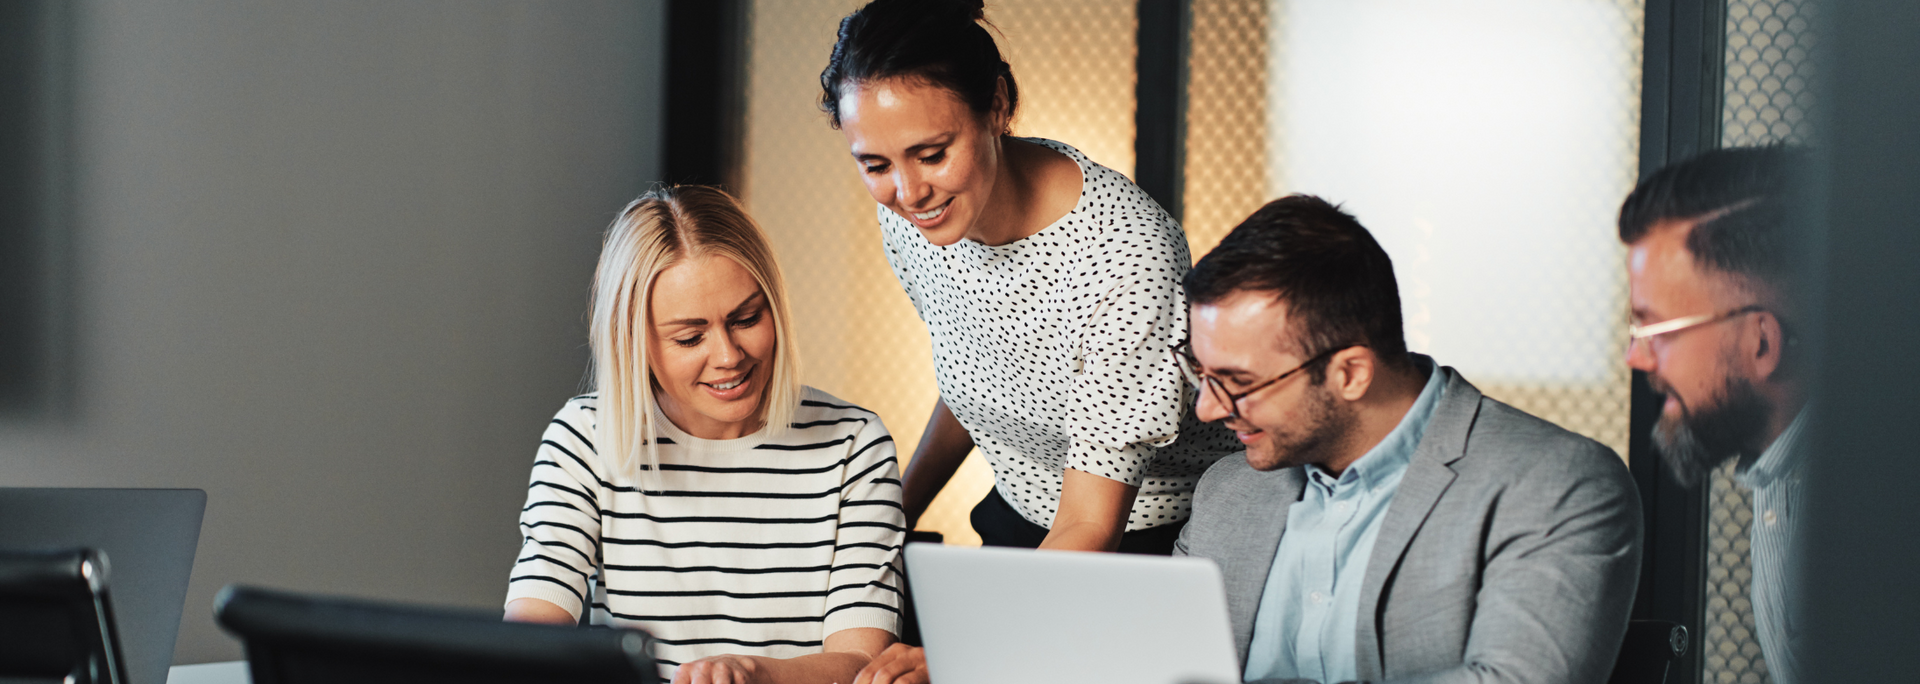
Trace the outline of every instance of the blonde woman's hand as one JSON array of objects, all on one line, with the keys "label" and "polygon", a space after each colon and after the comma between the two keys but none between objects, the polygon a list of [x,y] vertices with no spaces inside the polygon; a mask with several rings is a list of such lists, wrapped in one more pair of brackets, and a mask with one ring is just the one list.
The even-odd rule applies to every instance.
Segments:
[{"label": "blonde woman's hand", "polygon": [[689,662],[679,666],[671,684],[753,684],[761,670],[759,663],[751,657],[735,655],[718,655]]},{"label": "blonde woman's hand", "polygon": [[897,643],[891,645],[859,672],[852,684],[925,684],[929,682],[924,649]]}]

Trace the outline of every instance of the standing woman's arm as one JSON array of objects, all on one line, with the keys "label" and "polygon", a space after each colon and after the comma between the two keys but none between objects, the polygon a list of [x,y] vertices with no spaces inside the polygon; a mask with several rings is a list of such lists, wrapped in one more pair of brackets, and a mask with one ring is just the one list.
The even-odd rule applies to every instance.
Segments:
[{"label": "standing woman's arm", "polygon": [[[1161,232],[1165,250],[1152,250],[1155,240],[1117,240],[1092,253],[1117,256],[1080,275],[1102,289],[1098,303],[1081,326],[1079,371],[1067,395],[1073,436],[1066,456],[1059,505],[1051,528],[1040,549],[1112,551],[1118,548],[1156,449],[1176,441],[1186,402],[1185,383],[1172,359],[1172,348],[1186,333],[1185,305],[1179,281],[1188,260],[1183,245],[1173,243],[1179,232],[1147,222],[1160,217],[1136,217],[1137,223],[1122,222],[1121,234],[1131,237]],[[1170,511],[1148,519],[1146,527],[1177,522]],[[1123,274],[1130,277],[1118,285],[1109,284]]]},{"label": "standing woman's arm", "polygon": [[1052,550],[1113,551],[1118,548],[1139,487],[1069,467],[1064,473],[1061,497],[1054,524],[1038,548]]},{"label": "standing woman's arm", "polygon": [[903,502],[908,530],[914,529],[922,515],[935,497],[951,478],[975,445],[971,436],[953,415],[943,401],[936,402],[920,441],[906,469],[903,479]]}]

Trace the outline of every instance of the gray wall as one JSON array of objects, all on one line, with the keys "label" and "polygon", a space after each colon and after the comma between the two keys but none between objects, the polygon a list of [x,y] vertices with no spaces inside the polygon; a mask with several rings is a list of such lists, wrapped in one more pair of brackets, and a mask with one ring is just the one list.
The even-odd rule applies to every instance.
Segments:
[{"label": "gray wall", "polygon": [[230,582],[497,609],[519,540],[515,524],[535,446],[546,421],[579,386],[585,367],[585,304],[599,233],[620,207],[658,175],[664,8],[663,2],[263,2],[209,0],[193,2],[82,2],[74,14],[73,397],[61,419],[0,423],[0,483],[18,486],[194,487],[207,490],[210,501],[175,662],[237,659],[241,650],[210,621],[213,594]]}]

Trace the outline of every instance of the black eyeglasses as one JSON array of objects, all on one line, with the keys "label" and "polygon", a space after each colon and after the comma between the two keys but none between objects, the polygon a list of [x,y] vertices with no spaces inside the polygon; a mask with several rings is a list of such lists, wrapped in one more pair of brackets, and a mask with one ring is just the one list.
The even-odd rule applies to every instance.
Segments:
[{"label": "black eyeglasses", "polygon": [[1238,393],[1229,392],[1220,381],[1202,371],[1202,366],[1194,355],[1189,341],[1184,341],[1172,348],[1179,360],[1177,364],[1187,380],[1195,386],[1203,388],[1213,396],[1214,400],[1227,408],[1232,419],[1241,419],[1238,402],[1251,395],[1277,383],[1346,349],[1367,346],[1362,344],[1350,344],[1333,347],[1314,356],[1296,367]]}]

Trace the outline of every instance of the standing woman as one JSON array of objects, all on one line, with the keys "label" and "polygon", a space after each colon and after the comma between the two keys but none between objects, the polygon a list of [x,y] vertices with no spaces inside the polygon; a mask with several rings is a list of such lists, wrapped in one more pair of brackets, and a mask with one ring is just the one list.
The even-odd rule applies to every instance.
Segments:
[{"label": "standing woman", "polygon": [[1134,183],[1061,142],[1010,136],[1019,88],[987,29],[980,0],[876,0],[843,19],[829,64],[821,74],[823,108],[847,140],[859,174],[877,203],[888,262],[930,331],[940,395],[904,479],[904,503],[910,528],[972,448],[979,446],[995,471],[995,489],[972,511],[972,524],[987,545],[1168,554],[1189,514],[1193,485],[1211,463],[1242,448],[1225,429],[1197,421],[1173,350],[1187,335],[1186,306],[1180,283],[1191,263],[1183,230]]}]

